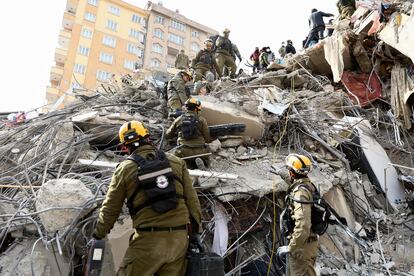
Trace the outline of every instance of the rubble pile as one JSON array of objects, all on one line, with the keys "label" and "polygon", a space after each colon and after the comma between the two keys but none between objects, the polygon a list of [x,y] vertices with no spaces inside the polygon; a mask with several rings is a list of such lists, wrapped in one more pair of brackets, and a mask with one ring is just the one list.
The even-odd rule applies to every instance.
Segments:
[{"label": "rubble pile", "polygon": [[[245,131],[234,135],[218,136],[209,146],[212,153],[210,167],[207,171],[190,170],[203,210],[203,239],[209,250],[225,257],[226,275],[282,275],[282,263],[275,256],[276,248],[282,245],[280,219],[286,193],[290,181],[284,158],[290,153],[299,153],[311,157],[314,167],[309,176],[323,197],[346,222],[331,225],[320,240],[317,268],[320,275],[414,275],[414,184],[413,133],[412,129],[414,96],[413,67],[414,49],[406,46],[413,39],[404,34],[414,27],[414,14],[411,2],[397,1],[388,7],[393,12],[380,12],[375,1],[362,1],[351,20],[336,21],[334,36],[327,38],[311,48],[287,58],[286,65],[263,73],[233,80],[225,78],[213,82],[213,89],[208,95],[198,96],[202,103],[202,114],[210,125],[240,123],[246,126]],[[0,129],[0,189],[1,248],[0,266],[2,272],[19,271],[19,275],[63,275],[79,273],[86,244],[90,238],[99,207],[103,199],[115,166],[126,157],[118,139],[118,126],[130,120],[141,120],[150,130],[154,145],[167,151],[175,146],[164,139],[164,133],[169,124],[162,89],[150,81],[145,81],[137,75],[112,80],[93,91],[76,91],[77,99],[72,105],[17,124],[4,124]],[[110,249],[106,253],[104,275],[113,275],[125,251],[131,230],[126,207],[109,238]]]}]

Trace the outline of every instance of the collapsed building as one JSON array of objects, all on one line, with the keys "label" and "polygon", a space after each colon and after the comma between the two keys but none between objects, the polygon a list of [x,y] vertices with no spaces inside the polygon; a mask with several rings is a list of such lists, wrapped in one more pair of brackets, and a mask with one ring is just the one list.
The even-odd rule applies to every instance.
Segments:
[{"label": "collapsed building", "polygon": [[[310,49],[286,58],[286,66],[272,64],[265,73],[233,80],[224,78],[214,82],[213,89],[208,95],[198,96],[203,106],[202,114],[210,126],[228,124],[242,124],[245,130],[223,135],[219,130],[209,147],[212,153],[209,171],[190,170],[190,175],[198,179],[196,187],[203,210],[203,239],[209,250],[225,258],[226,275],[283,275],[281,265],[274,255],[281,242],[280,218],[289,181],[289,175],[283,159],[292,152],[308,155],[314,164],[310,177],[323,197],[347,223],[331,225],[321,237],[316,269],[322,275],[414,275],[414,201],[413,116],[414,100],[413,59],[414,7],[410,1],[397,1],[385,7],[376,5],[376,1],[363,1],[350,21],[336,22],[334,35],[325,39]],[[0,217],[1,221],[0,270],[2,275],[78,275],[82,272],[83,256],[114,168],[126,157],[118,141],[118,126],[129,120],[143,121],[149,129],[154,144],[167,151],[173,147],[163,136],[169,124],[161,87],[137,74],[115,78],[93,91],[78,90],[75,94],[77,99],[72,105],[39,116],[22,123],[9,122],[0,128],[0,186],[1,190]],[[121,261],[133,229],[126,207],[108,238],[108,245],[105,250],[103,275],[114,275]]]}]

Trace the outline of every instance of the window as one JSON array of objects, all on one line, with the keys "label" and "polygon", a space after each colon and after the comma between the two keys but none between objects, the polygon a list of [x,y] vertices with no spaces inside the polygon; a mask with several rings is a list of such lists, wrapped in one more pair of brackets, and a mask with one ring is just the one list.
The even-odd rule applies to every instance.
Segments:
[{"label": "window", "polygon": [[83,28],[81,34],[83,37],[91,39],[92,37],[93,31],[89,29],[85,28]]},{"label": "window", "polygon": [[85,65],[79,64],[75,64],[74,66],[74,70],[72,70],[76,73],[84,75],[86,70],[86,69]]},{"label": "window", "polygon": [[101,81],[105,81],[109,78],[110,74],[110,73],[107,72],[102,70],[97,70],[97,73],[96,78]]},{"label": "window", "polygon": [[115,48],[116,46],[116,38],[110,36],[104,35],[103,40],[103,42],[102,43],[107,46]]},{"label": "window", "polygon": [[130,29],[130,31],[129,36],[134,38],[138,40],[139,42],[144,43],[144,34],[138,30],[134,29]]},{"label": "window", "polygon": [[141,23],[142,19],[143,21],[142,17],[138,16],[140,15],[134,14],[133,13],[131,20],[133,22],[137,23]]},{"label": "window", "polygon": [[184,44],[184,38],[180,36],[170,33],[169,36],[169,41],[170,41],[177,44],[182,45]]},{"label": "window", "polygon": [[72,82],[71,87],[74,89],[78,89],[82,88],[82,85],[77,82]]},{"label": "window", "polygon": [[96,16],[94,14],[87,12],[85,14],[85,18],[84,16],[85,20],[87,20],[93,22],[97,21],[96,20]]},{"label": "window", "polygon": [[98,4],[98,0],[88,0],[88,4],[95,6],[99,5]]},{"label": "window", "polygon": [[118,7],[114,6],[109,6],[108,11],[108,12],[117,16],[120,16],[120,9]]},{"label": "window", "polygon": [[164,25],[164,17],[160,16],[156,16],[155,21],[157,23]]},{"label": "window", "polygon": [[117,27],[118,23],[114,21],[110,20],[107,20],[106,28],[110,29],[111,30],[116,31],[117,29]]},{"label": "window", "polygon": [[141,48],[140,48],[136,45],[129,43],[127,45],[127,52],[134,54],[140,57],[144,56],[143,55],[143,52]]},{"label": "window", "polygon": [[124,67],[130,70],[134,70],[134,68],[135,62],[130,60],[125,60],[124,63]]},{"label": "window", "polygon": [[164,37],[164,33],[161,29],[157,28],[155,29],[154,30],[154,36],[158,38],[163,39]]},{"label": "window", "polygon": [[113,55],[106,53],[101,52],[100,55],[99,59],[100,61],[105,63],[112,64],[113,62]]},{"label": "window", "polygon": [[81,45],[80,44],[78,51],[79,54],[84,56],[88,56],[89,55],[89,51],[90,49]]},{"label": "window", "polygon": [[191,36],[197,38],[198,38],[199,35],[198,31],[194,30],[191,32]]},{"label": "window", "polygon": [[160,67],[161,63],[158,59],[152,59],[151,62],[151,67]]},{"label": "window", "polygon": [[200,48],[198,44],[193,42],[191,45],[191,50],[195,52],[198,52]]},{"label": "window", "polygon": [[160,44],[156,43],[157,44],[153,44],[152,47],[152,51],[157,53],[162,54],[163,50],[163,48]]},{"label": "window", "polygon": [[171,19],[170,24],[171,27],[178,30],[183,31],[185,31],[185,24],[178,21],[174,19]]}]

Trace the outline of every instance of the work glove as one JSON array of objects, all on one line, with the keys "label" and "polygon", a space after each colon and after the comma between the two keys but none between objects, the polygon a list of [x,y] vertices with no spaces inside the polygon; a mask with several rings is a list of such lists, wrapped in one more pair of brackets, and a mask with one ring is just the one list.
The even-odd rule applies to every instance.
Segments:
[{"label": "work glove", "polygon": [[193,249],[197,249],[201,252],[204,252],[204,246],[203,246],[200,234],[195,233],[191,235],[190,240],[190,248]]},{"label": "work glove", "polygon": [[276,253],[279,258],[282,259],[289,253],[289,249],[288,246],[282,246],[277,249],[277,253]]},{"label": "work glove", "polygon": [[240,63],[242,60],[242,58],[239,56],[238,58]]}]

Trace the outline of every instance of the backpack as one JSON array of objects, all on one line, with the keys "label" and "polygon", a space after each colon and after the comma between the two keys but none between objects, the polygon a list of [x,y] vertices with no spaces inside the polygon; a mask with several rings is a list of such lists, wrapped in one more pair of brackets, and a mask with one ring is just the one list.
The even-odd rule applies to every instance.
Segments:
[{"label": "backpack", "polygon": [[181,127],[182,137],[187,140],[187,139],[191,139],[196,137],[198,133],[197,130],[198,130],[197,126],[199,121],[197,117],[193,115],[189,114],[184,114],[182,118],[182,122]]},{"label": "backpack", "polygon": [[[163,151],[156,151],[154,160],[148,160],[139,155],[130,155],[127,159],[135,162],[139,167],[137,178],[137,186],[132,196],[128,199],[126,204],[129,210],[131,217],[135,216],[140,211],[146,207],[151,206],[153,210],[159,213],[165,213],[176,208],[178,204],[178,199],[184,196],[176,194],[175,180],[177,180],[181,183],[174,175],[168,159]],[[142,189],[148,198],[148,200],[142,204],[136,207],[133,206],[133,201],[140,190]]]},{"label": "backpack", "polygon": [[315,234],[322,235],[326,232],[330,221],[331,211],[329,204],[321,197],[319,192],[313,184],[314,189],[313,193],[306,185],[300,184],[294,188],[304,188],[312,193],[312,201],[304,201],[297,199],[293,198],[289,193],[285,198],[286,206],[281,215],[282,218],[281,221],[284,225],[282,226],[285,233],[286,237],[292,234],[294,229],[295,223],[292,217],[292,212],[289,207],[293,201],[303,204],[312,204],[311,211],[311,229]]}]

